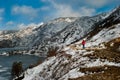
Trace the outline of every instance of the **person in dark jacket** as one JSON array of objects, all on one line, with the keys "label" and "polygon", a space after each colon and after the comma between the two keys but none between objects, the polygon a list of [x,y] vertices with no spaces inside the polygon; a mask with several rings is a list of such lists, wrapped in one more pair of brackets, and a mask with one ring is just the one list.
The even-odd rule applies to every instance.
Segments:
[{"label": "person in dark jacket", "polygon": [[85,47],[86,41],[84,39],[82,42],[83,49],[85,49]]}]

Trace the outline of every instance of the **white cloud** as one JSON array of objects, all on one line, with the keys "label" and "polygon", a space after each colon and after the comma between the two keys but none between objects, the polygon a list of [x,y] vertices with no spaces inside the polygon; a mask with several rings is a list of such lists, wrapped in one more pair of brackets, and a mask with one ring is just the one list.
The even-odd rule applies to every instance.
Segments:
[{"label": "white cloud", "polygon": [[12,21],[10,21],[6,23],[6,26],[9,26],[14,25],[14,22]]},{"label": "white cloud", "polygon": [[16,29],[16,25],[13,21],[9,21],[4,24],[4,28],[2,29],[7,30],[11,30]]},{"label": "white cloud", "polygon": [[66,5],[58,5],[54,7],[57,9],[57,10],[55,14],[55,16],[60,17],[76,17],[80,16],[80,14],[72,9],[70,6]]},{"label": "white cloud", "polygon": [[102,7],[112,1],[113,0],[85,0],[85,3],[88,5],[90,5],[94,7]]},{"label": "white cloud", "polygon": [[80,8],[79,9],[81,16],[91,16],[96,13],[95,9],[92,8],[82,7]]},{"label": "white cloud", "polygon": [[32,6],[14,6],[12,9],[12,13],[15,14],[24,15],[31,18],[31,19],[37,17],[38,15],[38,13],[39,9],[31,7]]},{"label": "white cloud", "polygon": [[53,0],[53,1],[48,0],[53,6],[56,10],[56,12],[54,14],[55,17],[77,17],[86,16],[90,16],[94,14],[96,12],[95,9],[91,8],[84,7],[80,7],[78,10],[74,10],[72,7],[72,6],[65,4],[59,4]]},{"label": "white cloud", "polygon": [[19,24],[16,26],[20,29],[23,29],[27,26],[23,23]]}]

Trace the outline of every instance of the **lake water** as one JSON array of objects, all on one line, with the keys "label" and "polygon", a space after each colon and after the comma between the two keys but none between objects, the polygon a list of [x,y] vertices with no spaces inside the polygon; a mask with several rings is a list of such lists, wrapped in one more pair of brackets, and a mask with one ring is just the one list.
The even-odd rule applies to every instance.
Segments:
[{"label": "lake water", "polygon": [[37,63],[37,61],[43,61],[45,58],[32,55],[9,55],[11,56],[0,55],[0,80],[10,80],[11,76],[11,69],[13,62],[17,61],[21,61],[23,63],[23,67],[24,69],[30,65],[33,64]]}]

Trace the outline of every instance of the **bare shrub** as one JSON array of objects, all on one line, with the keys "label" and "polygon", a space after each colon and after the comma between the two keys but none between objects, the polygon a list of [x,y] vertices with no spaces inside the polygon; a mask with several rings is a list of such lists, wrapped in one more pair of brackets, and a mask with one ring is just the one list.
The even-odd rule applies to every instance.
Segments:
[{"label": "bare shrub", "polygon": [[13,77],[17,76],[18,78],[23,71],[22,62],[14,62],[12,66],[12,69],[11,74]]},{"label": "bare shrub", "polygon": [[48,50],[47,58],[48,57],[56,56],[58,52],[59,48],[57,47],[50,47]]}]

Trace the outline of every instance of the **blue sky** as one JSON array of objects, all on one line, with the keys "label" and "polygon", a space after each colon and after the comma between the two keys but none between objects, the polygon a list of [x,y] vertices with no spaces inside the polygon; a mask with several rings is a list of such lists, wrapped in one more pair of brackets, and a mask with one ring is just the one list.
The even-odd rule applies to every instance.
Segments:
[{"label": "blue sky", "polygon": [[117,6],[120,5],[120,0],[0,0],[0,30],[4,30],[17,29],[23,28],[29,25],[34,25],[51,20],[55,18],[62,17],[75,17],[88,16],[92,16],[98,14],[102,12],[106,12],[111,10]]}]

